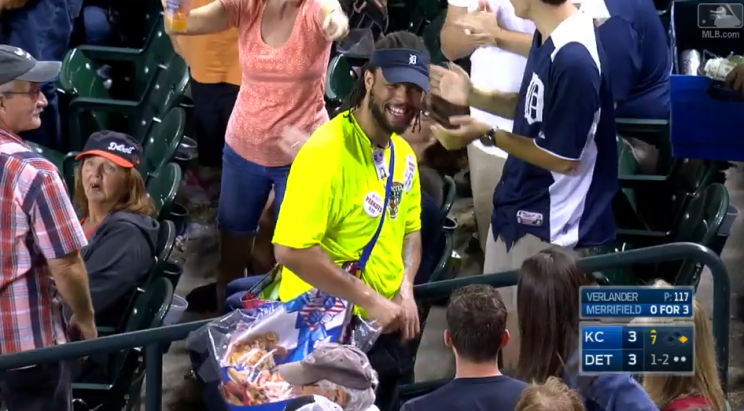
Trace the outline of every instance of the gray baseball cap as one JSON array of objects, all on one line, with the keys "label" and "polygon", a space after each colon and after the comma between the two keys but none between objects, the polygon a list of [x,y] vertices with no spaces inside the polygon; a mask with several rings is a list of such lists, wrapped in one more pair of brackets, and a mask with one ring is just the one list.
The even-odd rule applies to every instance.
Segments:
[{"label": "gray baseball cap", "polygon": [[62,62],[44,61],[38,61],[32,57],[29,53],[22,49],[17,47],[6,45],[0,45],[0,84],[5,84],[14,80],[19,80],[36,83],[42,83],[54,80],[58,75],[61,69]]},{"label": "gray baseball cap", "polygon": [[324,380],[332,382],[342,387],[360,390],[364,390],[377,387],[378,379],[377,374],[371,366],[365,353],[353,346],[330,343],[320,343],[304,360],[296,362],[279,365],[278,370],[282,377],[290,384],[297,386],[309,385]]}]

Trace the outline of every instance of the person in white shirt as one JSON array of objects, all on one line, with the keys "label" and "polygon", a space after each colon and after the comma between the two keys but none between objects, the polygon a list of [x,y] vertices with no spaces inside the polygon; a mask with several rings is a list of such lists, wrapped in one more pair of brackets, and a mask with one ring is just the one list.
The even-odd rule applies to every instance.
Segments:
[{"label": "person in white shirt", "polygon": [[[519,92],[527,58],[498,47],[495,33],[484,35],[467,35],[464,28],[458,23],[469,13],[476,14],[467,17],[493,20],[485,25],[499,31],[518,32],[532,34],[535,30],[534,24],[530,21],[516,17],[510,0],[449,0],[445,24],[441,33],[441,48],[445,57],[451,61],[457,60],[471,55],[471,78],[474,86],[484,89],[506,92]],[[502,170],[507,154],[497,147],[486,147],[478,140],[468,146],[471,186],[473,194],[476,221],[480,243],[485,252],[493,205],[493,190],[501,177]],[[471,115],[478,120],[507,131],[512,131],[513,120],[497,116],[471,107]]]}]

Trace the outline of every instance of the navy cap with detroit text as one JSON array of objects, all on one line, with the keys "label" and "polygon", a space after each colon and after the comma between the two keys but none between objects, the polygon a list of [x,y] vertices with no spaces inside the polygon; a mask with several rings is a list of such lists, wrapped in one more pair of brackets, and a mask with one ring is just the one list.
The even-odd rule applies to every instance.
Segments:
[{"label": "navy cap with detroit text", "polygon": [[374,66],[380,68],[383,76],[387,82],[394,84],[401,83],[408,83],[413,84],[421,88],[424,92],[429,92],[429,73],[430,59],[429,54],[407,49],[386,49],[373,52],[370,58],[370,63]]},{"label": "navy cap with detroit text", "polygon": [[140,158],[142,151],[142,147],[134,138],[127,134],[113,131],[104,130],[92,134],[86,143],[83,151],[75,157],[79,160],[84,157],[93,155],[103,157],[124,168],[132,168],[140,165]]}]

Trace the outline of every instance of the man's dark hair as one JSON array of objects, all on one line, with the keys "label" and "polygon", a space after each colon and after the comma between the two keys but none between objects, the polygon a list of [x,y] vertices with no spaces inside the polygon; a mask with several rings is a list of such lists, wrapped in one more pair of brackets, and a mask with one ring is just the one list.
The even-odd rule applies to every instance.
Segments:
[{"label": "man's dark hair", "polygon": [[[410,32],[402,31],[397,31],[388,34],[377,40],[374,47],[375,51],[381,50],[400,49],[404,49],[413,50],[428,55],[430,54],[423,40],[418,36]],[[339,110],[342,111],[359,108],[366,94],[365,79],[365,72],[373,70],[377,68],[371,62],[367,62],[362,68],[353,89],[348,98]],[[420,113],[417,113],[414,119],[414,129],[420,126]]]},{"label": "man's dark hair", "polygon": [[488,285],[469,285],[456,290],[452,294],[446,312],[447,327],[454,347],[458,355],[468,360],[478,363],[482,363],[495,361],[498,357],[506,330],[507,310],[498,290]]},{"label": "man's dark hair", "polygon": [[567,2],[569,0],[541,0],[542,2],[547,4],[556,6],[561,5]]}]

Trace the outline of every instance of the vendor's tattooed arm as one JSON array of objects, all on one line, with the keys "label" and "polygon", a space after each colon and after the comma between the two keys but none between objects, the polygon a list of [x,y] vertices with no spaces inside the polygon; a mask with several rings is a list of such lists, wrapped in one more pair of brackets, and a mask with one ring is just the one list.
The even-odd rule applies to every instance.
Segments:
[{"label": "vendor's tattooed arm", "polygon": [[401,292],[408,292],[412,293],[412,289],[417,272],[418,272],[421,260],[422,246],[422,241],[420,231],[416,231],[406,235],[404,239],[403,250],[404,276],[401,286]]}]

